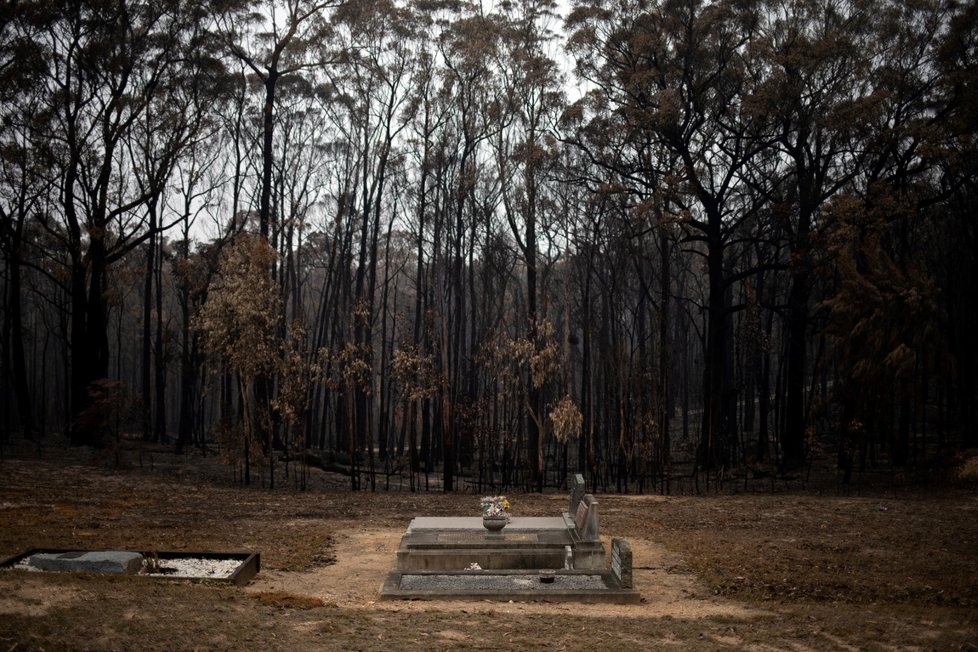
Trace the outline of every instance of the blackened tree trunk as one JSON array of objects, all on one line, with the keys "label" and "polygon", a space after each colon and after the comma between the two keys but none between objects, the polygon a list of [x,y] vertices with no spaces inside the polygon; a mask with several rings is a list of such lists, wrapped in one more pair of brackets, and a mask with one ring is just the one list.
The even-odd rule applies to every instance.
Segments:
[{"label": "blackened tree trunk", "polygon": [[163,259],[161,246],[160,254],[157,258],[155,271],[157,292],[156,293],[156,325],[154,343],[155,377],[155,405],[153,435],[153,442],[162,442],[166,436],[166,404],[167,354],[165,348],[164,334],[163,281]]},{"label": "blackened tree trunk", "polygon": [[792,275],[792,285],[788,300],[788,343],[785,388],[785,428],[781,435],[782,453],[783,453],[782,466],[785,471],[797,469],[805,462],[805,435],[806,423],[804,406],[809,317],[810,275],[805,270],[800,270]]},{"label": "blackened tree trunk", "polygon": [[717,207],[707,206],[709,223],[706,234],[707,252],[707,270],[709,283],[704,367],[703,378],[703,413],[699,448],[697,454],[697,466],[708,471],[718,470],[728,464],[729,449],[736,432],[735,401],[731,401],[731,383],[729,362],[731,333],[730,328],[730,309],[728,297],[728,286],[724,266],[725,248],[721,231],[722,218]]},{"label": "blackened tree trunk", "polygon": [[[24,220],[25,216],[19,211],[18,219],[10,227],[7,256],[8,270],[7,301],[7,316],[5,320],[4,344],[5,354],[9,355],[9,367],[21,430],[25,439],[33,441],[36,435],[32,402],[26,365],[22,300],[22,267],[20,255]],[[8,221],[10,216],[2,215],[3,221]],[[5,365],[2,374],[8,371]]]},{"label": "blackened tree trunk", "polygon": [[662,454],[660,464],[663,490],[667,495],[670,491],[671,460],[671,436],[672,394],[670,378],[673,363],[670,315],[672,299],[671,248],[671,237],[665,224],[659,224],[661,266],[660,273],[660,298],[659,385],[659,422]]},{"label": "blackened tree trunk", "polygon": [[150,441],[152,437],[152,387],[151,383],[152,351],[151,339],[152,335],[152,294],[156,265],[155,257],[156,251],[156,212],[151,206],[149,210],[150,220],[149,227],[151,234],[146,244],[146,261],[143,291],[142,345],[141,350],[141,379],[142,397],[141,408],[142,436],[145,441]]},{"label": "blackened tree trunk", "polygon": [[[538,347],[539,327],[537,288],[537,251],[535,199],[529,199],[535,192],[528,189],[528,212],[526,220],[524,261],[526,265],[528,336],[530,342]],[[531,412],[527,421],[528,447],[532,487],[539,492],[543,491],[543,451],[540,424],[544,417],[542,394],[542,386],[533,379],[531,373],[528,383],[527,399]],[[535,186],[532,182],[527,185]]]}]

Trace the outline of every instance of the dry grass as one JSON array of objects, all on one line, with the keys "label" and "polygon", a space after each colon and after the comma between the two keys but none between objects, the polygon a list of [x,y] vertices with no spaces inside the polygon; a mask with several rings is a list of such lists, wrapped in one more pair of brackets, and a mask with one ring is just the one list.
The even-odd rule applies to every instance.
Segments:
[{"label": "dry grass", "polygon": [[[99,467],[82,458],[69,462],[25,456],[0,462],[0,557],[31,547],[123,548],[142,550],[259,550],[263,571],[248,590],[212,584],[81,575],[0,572],[0,649],[342,649],[346,650],[543,649],[645,650],[650,649],[975,649],[978,631],[978,495],[969,490],[866,496],[744,495],[699,497],[599,496],[603,531],[636,541],[636,575],[648,603],[634,607],[488,603],[379,603],[376,576],[359,568],[362,540],[348,534],[360,526],[394,541],[410,516],[471,513],[476,507],[474,495],[351,493],[335,488],[337,478],[315,476],[311,492],[235,487],[210,458],[175,460],[157,451],[151,469]],[[512,495],[515,508],[522,515],[553,515],[565,507],[563,494]],[[678,580],[668,604],[660,600],[661,578]],[[375,558],[394,564],[393,553],[372,551]],[[664,550],[654,562],[645,551]]]},{"label": "dry grass", "polygon": [[281,609],[309,609],[326,606],[324,602],[321,598],[303,595],[298,595],[282,591],[261,591],[250,594],[261,604],[267,606],[277,607]]}]

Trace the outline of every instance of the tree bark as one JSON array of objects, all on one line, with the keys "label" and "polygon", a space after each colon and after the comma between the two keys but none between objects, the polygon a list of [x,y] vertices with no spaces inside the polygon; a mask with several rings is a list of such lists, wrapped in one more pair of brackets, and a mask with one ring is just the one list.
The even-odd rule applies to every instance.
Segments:
[{"label": "tree bark", "polygon": [[9,359],[13,388],[23,437],[32,442],[37,434],[34,420],[33,409],[25,357],[22,294],[22,273],[20,257],[20,248],[23,220],[19,220],[13,230],[8,262],[9,269],[7,329],[9,334]]}]

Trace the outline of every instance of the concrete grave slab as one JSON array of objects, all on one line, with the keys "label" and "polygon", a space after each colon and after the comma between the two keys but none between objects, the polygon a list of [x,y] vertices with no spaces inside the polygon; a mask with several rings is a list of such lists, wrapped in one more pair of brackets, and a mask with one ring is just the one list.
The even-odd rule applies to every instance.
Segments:
[{"label": "concrete grave slab", "polygon": [[141,553],[126,551],[73,551],[58,553],[41,553],[33,555],[29,558],[29,565],[42,570],[64,572],[88,572],[122,574],[135,574],[141,570],[144,557]]},{"label": "concrete grave slab", "polygon": [[499,535],[492,535],[483,527],[481,518],[421,517],[413,520],[401,540],[397,553],[396,570],[458,571],[477,563],[483,569],[527,569],[562,568],[564,564],[565,548],[574,542],[560,518],[514,518]]},{"label": "concrete grave slab", "polygon": [[425,600],[429,599],[516,601],[530,601],[629,604],[641,602],[641,595],[633,589],[622,589],[609,571],[543,571],[533,573],[521,570],[500,570],[488,573],[477,571],[439,572],[391,571],[381,589],[381,598],[386,600],[397,599]]},{"label": "concrete grave slab", "polygon": [[[453,530],[470,530],[475,531],[484,530],[481,517],[415,517],[409,524],[406,533],[411,533],[426,530],[436,530],[440,531]],[[505,528],[505,532],[522,531],[541,531],[565,528],[565,521],[559,517],[511,517],[510,521]]]}]

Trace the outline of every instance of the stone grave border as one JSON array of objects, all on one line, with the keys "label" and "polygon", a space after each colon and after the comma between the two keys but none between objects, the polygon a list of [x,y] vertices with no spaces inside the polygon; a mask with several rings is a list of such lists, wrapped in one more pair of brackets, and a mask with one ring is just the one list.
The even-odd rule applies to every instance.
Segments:
[{"label": "stone grave border", "polygon": [[[260,571],[260,552],[240,552],[154,551],[139,553],[146,557],[154,557],[160,560],[186,558],[217,559],[230,559],[239,561],[239,565],[231,575],[226,578],[212,578],[158,575],[150,576],[135,574],[118,574],[118,576],[140,580],[189,581],[196,583],[214,583],[244,586]],[[30,548],[18,554],[0,560],[0,569],[12,568],[21,561],[36,554],[52,554],[104,552],[108,549],[48,548]],[[59,571],[43,571],[39,572],[59,572]]]},{"label": "stone grave border", "polygon": [[642,596],[633,588],[620,587],[618,578],[610,569],[562,570],[551,571],[553,577],[571,576],[575,575],[599,577],[604,589],[577,589],[563,590],[543,587],[554,586],[545,584],[537,589],[525,589],[515,588],[500,590],[489,589],[481,590],[471,590],[456,588],[449,590],[407,590],[400,587],[403,576],[425,577],[479,577],[492,576],[496,577],[525,578],[538,581],[543,570],[535,572],[525,569],[484,571],[391,571],[381,587],[380,594],[382,600],[426,600],[475,601],[570,602],[590,604],[636,604],[641,602]]}]

